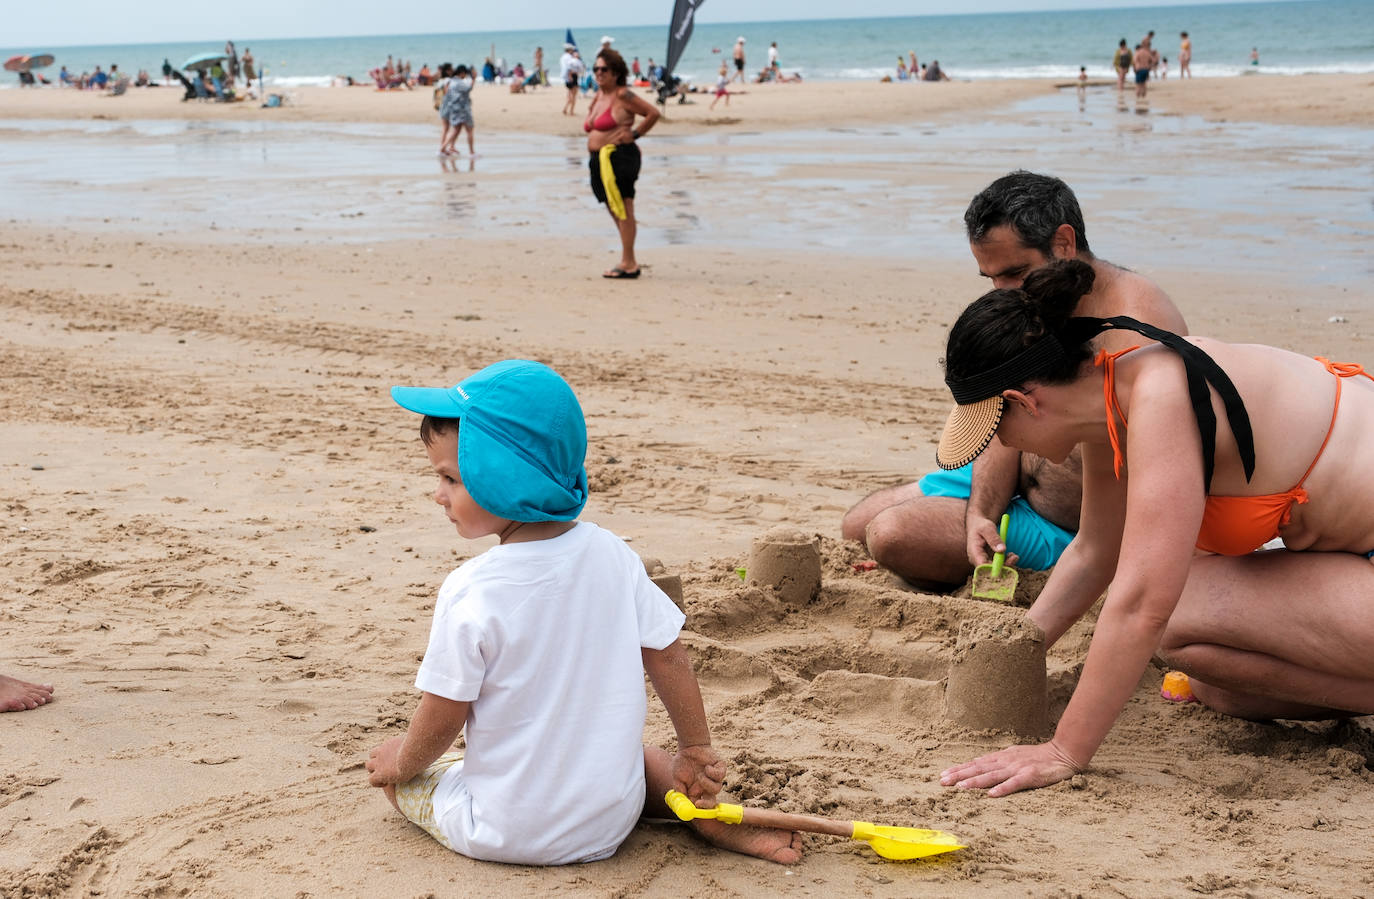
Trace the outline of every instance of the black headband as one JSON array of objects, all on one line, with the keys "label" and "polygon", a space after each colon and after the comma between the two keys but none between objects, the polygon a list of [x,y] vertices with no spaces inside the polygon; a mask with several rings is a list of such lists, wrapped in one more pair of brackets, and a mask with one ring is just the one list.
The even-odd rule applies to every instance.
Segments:
[{"label": "black headband", "polygon": [[1116,316],[1111,318],[1074,317],[1069,319],[1057,334],[1050,334],[990,370],[962,379],[945,378],[955,402],[961,405],[976,403],[1022,384],[1062,363],[1066,358],[1064,346],[1076,346],[1109,329],[1130,330],[1156,341],[1178,354],[1184,363],[1191,402],[1202,442],[1205,484],[1209,490],[1215,465],[1216,417],[1211,404],[1209,385],[1216,390],[1221,400],[1237,445],[1247,482],[1251,479],[1256,463],[1252,428],[1243,402],[1229,376],[1207,353],[1178,335],[1126,316]]}]

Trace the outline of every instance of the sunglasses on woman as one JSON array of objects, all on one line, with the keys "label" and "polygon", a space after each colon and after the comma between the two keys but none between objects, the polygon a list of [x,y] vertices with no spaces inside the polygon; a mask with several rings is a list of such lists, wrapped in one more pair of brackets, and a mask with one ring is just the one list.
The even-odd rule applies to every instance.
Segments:
[{"label": "sunglasses on woman", "polygon": [[595,66],[591,69],[594,74],[598,74],[612,71],[609,67],[601,66]]}]

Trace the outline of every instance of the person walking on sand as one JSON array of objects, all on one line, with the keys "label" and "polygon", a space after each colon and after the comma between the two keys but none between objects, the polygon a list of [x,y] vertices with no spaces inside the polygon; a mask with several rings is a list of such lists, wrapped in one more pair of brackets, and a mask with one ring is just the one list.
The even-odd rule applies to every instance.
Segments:
[{"label": "person walking on sand", "polygon": [[729,81],[728,71],[726,63],[723,60],[719,69],[718,77],[715,89],[715,94],[711,103],[708,108],[708,111],[714,109],[717,102],[723,97],[725,98],[726,106],[730,104],[728,87]]},{"label": "person walking on sand", "polygon": [[1180,35],[1179,69],[1178,76],[1180,80],[1186,77],[1191,78],[1190,64],[1191,60],[1191,41],[1187,31],[1182,31]]},{"label": "person walking on sand", "polygon": [[544,54],[541,46],[537,46],[534,52],[534,71],[535,79],[533,83],[536,85],[547,85],[547,78],[544,66]]},{"label": "person walking on sand", "polygon": [[581,77],[585,70],[585,65],[579,56],[576,47],[569,43],[565,43],[564,52],[560,58],[560,77],[566,89],[566,96],[562,114],[567,115],[575,115],[575,108]]},{"label": "person walking on sand", "polygon": [[1152,59],[1151,51],[1141,43],[1135,49],[1133,61],[1135,84],[1135,99],[1145,99],[1147,95],[1147,83],[1150,75]]},{"label": "person walking on sand", "polygon": [[[574,391],[553,369],[532,361],[506,360],[484,368],[451,388],[392,387],[392,399],[421,418],[419,433],[437,480],[433,498],[465,541],[495,536],[499,543],[470,559],[446,577],[437,595],[429,638],[415,682],[422,696],[406,731],[371,750],[365,764],[369,785],[380,788],[393,808],[448,849],[474,859],[528,865],[580,864],[610,858],[642,817],[672,818],[663,797],[672,788],[702,808],[716,805],[727,767],[714,747],[691,657],[680,636],[685,616],[647,576],[642,560],[618,536],[578,518],[588,498],[586,421]],[[800,833],[699,819],[690,825],[701,837],[722,848],[789,865],[801,860]],[[675,753],[644,744],[647,674],[676,732]],[[466,748],[452,748],[461,734]]]},{"label": "person walking on sand", "polygon": [[[947,591],[965,583],[976,565],[990,562],[993,553],[1005,549],[1009,562],[1040,571],[1053,567],[1078,529],[1082,502],[1081,464],[1075,452],[1061,464],[993,442],[973,465],[929,474],[918,481],[880,489],[851,508],[840,523],[843,538],[862,542],[877,563],[920,588]],[[1086,261],[1097,274],[1093,290],[1082,298],[1076,314],[1100,316],[1128,315],[1184,335],[1188,329],[1182,315],[1162,289],[1144,277],[1096,256],[1089,248],[1082,212],[1071,188],[1057,177],[1019,170],[997,179],[972,199],[963,216],[970,248],[980,274],[998,288],[1018,287],[1029,273],[1061,258]],[[1098,340],[1112,351],[1139,341],[1135,336],[1111,331]],[[1012,523],[1004,545],[998,534],[997,520],[1009,510]]]},{"label": "person walking on sand", "polygon": [[246,47],[241,59],[243,72],[246,82],[251,83],[256,77],[255,63],[250,48]]},{"label": "person walking on sand", "polygon": [[910,50],[909,53],[909,64],[908,69],[910,76],[915,80],[918,76],[919,70],[917,56],[914,50]]},{"label": "person walking on sand", "polygon": [[[634,254],[637,229],[635,214],[635,184],[641,169],[641,156],[637,141],[655,125],[661,115],[655,107],[627,87],[628,68],[619,52],[609,49],[601,52],[594,62],[593,71],[597,88],[583,126],[588,135],[590,186],[598,202],[605,204],[616,226],[621,242],[621,254],[618,264],[602,274],[607,279],[636,279],[642,272]],[[636,126],[636,116],[644,117]]]},{"label": "person walking on sand", "polygon": [[51,701],[55,688],[51,685],[30,683],[5,675],[0,675],[0,712],[7,712],[32,710]]},{"label": "person walking on sand", "polygon": [[732,81],[738,79],[742,85],[745,83],[745,67],[746,63],[744,46],[746,41],[745,36],[739,36],[734,46],[733,53],[733,58],[735,69],[735,73],[730,77]]},{"label": "person walking on sand", "polygon": [[767,51],[768,61],[768,67],[777,71],[779,65],[778,60],[779,54],[777,42],[773,41]]},{"label": "person walking on sand", "polygon": [[1118,89],[1123,92],[1127,73],[1131,69],[1132,55],[1125,38],[1121,38],[1117,49],[1113,57],[1113,67],[1117,74],[1118,80]]},{"label": "person walking on sand", "polygon": [[1253,66],[1258,67],[1260,63],[1260,59],[1259,52],[1257,47],[1253,47],[1250,56],[1250,64]]},{"label": "person walking on sand", "polygon": [[469,155],[474,156],[473,117],[471,102],[471,93],[475,80],[474,75],[464,63],[455,68],[453,77],[449,79],[440,110],[440,116],[448,123],[447,144],[440,149],[440,156],[449,156],[458,155],[455,146],[460,132],[466,127]]}]

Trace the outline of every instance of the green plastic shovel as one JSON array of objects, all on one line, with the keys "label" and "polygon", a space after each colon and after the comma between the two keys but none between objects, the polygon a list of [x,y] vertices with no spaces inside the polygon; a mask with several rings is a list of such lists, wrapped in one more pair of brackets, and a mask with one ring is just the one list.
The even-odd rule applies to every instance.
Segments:
[{"label": "green plastic shovel", "polygon": [[[985,563],[976,567],[972,578],[971,595],[976,598],[989,599],[1005,602],[1013,601],[1019,576],[1015,568],[1004,566],[1005,552],[996,552],[991,563]],[[1010,515],[1005,513],[1001,518],[999,529],[999,540],[1005,547]]]}]

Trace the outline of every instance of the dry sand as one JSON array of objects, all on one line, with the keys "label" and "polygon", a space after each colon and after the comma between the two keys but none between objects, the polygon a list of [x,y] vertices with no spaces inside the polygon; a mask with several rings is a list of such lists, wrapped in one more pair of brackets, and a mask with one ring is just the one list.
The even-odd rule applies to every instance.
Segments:
[{"label": "dry sand", "polygon": [[[989,640],[1017,634],[1018,610],[967,599],[916,594],[883,573],[855,570],[863,552],[835,538],[843,509],[870,490],[929,469],[948,401],[936,362],[954,302],[982,289],[965,258],[896,258],[657,247],[649,276],[632,285],[590,279],[603,247],[463,237],[460,281],[453,240],[250,246],[32,226],[0,225],[4,279],[0,292],[0,488],[4,598],[0,605],[0,671],[58,684],[57,701],[37,711],[0,716],[0,895],[480,895],[554,892],[575,896],[714,895],[1372,895],[1374,740],[1363,723],[1250,724],[1158,698],[1160,670],[1150,670],[1087,773],[1055,787],[998,800],[939,787],[938,771],[1014,739],[951,721],[945,679]],[[731,789],[743,801],[785,810],[951,830],[971,848],[927,863],[890,864],[858,845],[809,837],[807,857],[791,869],[710,850],[677,826],[641,826],[609,862],[550,870],[483,864],[452,855],[392,813],[361,771],[367,748],[402,729],[414,706],[413,677],[442,575],[485,546],[457,540],[433,503],[413,417],[389,403],[389,384],[444,382],[512,354],[550,362],[577,388],[589,416],[591,501],[585,513],[682,578],[691,645]],[[1309,283],[1296,263],[1291,278],[1187,270],[1153,258],[1147,270],[1177,298],[1195,332],[1226,336],[1240,313],[1248,337],[1370,363],[1368,322],[1328,323],[1371,283],[1366,269],[1341,284]],[[749,565],[754,541],[782,525],[814,542],[822,573],[819,593],[785,600],[735,572]],[[804,104],[769,98],[778,122],[815,123],[837,108],[874,122],[912,112],[887,101],[908,86],[867,86],[841,105],[841,86],[805,85]],[[1046,697],[1051,722],[1067,702],[1092,629],[1087,619],[1048,652]],[[1271,97],[1209,100],[1236,117],[1243,102],[1307,125],[1302,79],[1254,79],[1274,84]],[[348,99],[343,117],[381,119],[377,105],[414,99],[342,90],[311,92],[290,115]],[[60,115],[150,114],[133,98],[78,97]],[[1319,123],[1368,127],[1369,80],[1338,79],[1363,100]],[[997,669],[979,653],[977,679],[959,694],[998,696]],[[645,739],[668,744],[673,731],[654,700]],[[259,115],[258,110],[172,105],[174,115]],[[944,99],[993,101],[986,85],[953,85]],[[0,119],[31,101],[3,94]],[[1023,575],[1023,603],[1044,582]]]}]

